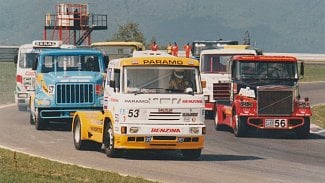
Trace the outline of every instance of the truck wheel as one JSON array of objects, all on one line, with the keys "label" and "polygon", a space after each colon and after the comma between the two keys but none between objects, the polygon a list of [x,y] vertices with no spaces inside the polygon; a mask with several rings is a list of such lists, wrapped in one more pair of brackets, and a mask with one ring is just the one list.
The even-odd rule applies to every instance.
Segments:
[{"label": "truck wheel", "polygon": [[120,155],[120,150],[114,148],[114,138],[113,129],[111,123],[109,123],[105,126],[104,137],[104,149],[107,156],[112,158],[119,157]]},{"label": "truck wheel", "polygon": [[45,119],[44,119],[39,115],[41,111],[39,111],[39,112],[36,116],[35,122],[35,126],[37,130],[44,130],[46,127],[48,123],[49,122]]},{"label": "truck wheel", "polygon": [[81,140],[81,127],[80,118],[77,116],[75,119],[74,125],[73,128],[74,145],[77,150],[83,150],[87,148],[86,146],[87,146],[85,141],[83,140]]},{"label": "truck wheel", "polygon": [[235,127],[233,128],[234,134],[237,137],[244,137],[246,134],[246,121],[244,117],[238,117],[237,113],[233,118],[233,119],[235,122]]},{"label": "truck wheel", "polygon": [[296,129],[295,131],[297,138],[301,139],[305,139],[308,138],[310,131],[310,119],[311,118],[308,117],[304,118],[304,125]]},{"label": "truck wheel", "polygon": [[187,150],[189,149],[180,150],[182,151],[183,158],[187,160],[197,160],[201,155],[201,149],[195,149]]},{"label": "truck wheel", "polygon": [[35,121],[34,121],[32,113],[30,111],[30,123],[31,125],[35,125]]},{"label": "truck wheel", "polygon": [[222,128],[220,124],[218,124],[218,115],[216,103],[214,105],[214,124],[215,130],[220,131],[222,130]]}]

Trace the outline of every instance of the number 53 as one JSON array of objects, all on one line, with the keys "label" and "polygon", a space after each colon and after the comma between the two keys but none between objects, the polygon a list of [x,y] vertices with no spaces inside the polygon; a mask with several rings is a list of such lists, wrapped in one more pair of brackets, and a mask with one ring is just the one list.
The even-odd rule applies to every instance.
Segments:
[{"label": "number 53", "polygon": [[136,118],[139,117],[139,109],[130,109],[128,113],[128,117],[131,117],[129,118],[134,117]]}]

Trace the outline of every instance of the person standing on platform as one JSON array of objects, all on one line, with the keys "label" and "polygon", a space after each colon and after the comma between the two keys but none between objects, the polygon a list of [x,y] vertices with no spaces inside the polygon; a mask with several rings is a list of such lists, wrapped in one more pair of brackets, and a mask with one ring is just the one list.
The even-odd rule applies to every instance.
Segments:
[{"label": "person standing on platform", "polygon": [[156,42],[155,41],[150,45],[152,46],[150,46],[152,51],[158,51],[159,48]]},{"label": "person standing on platform", "polygon": [[172,45],[169,41],[169,43],[167,47],[167,53],[171,55],[172,55]]},{"label": "person standing on platform", "polygon": [[189,58],[191,52],[191,48],[192,48],[189,44],[188,42],[186,45],[184,45],[183,49],[185,50],[185,54],[186,58]]},{"label": "person standing on platform", "polygon": [[174,45],[173,45],[171,50],[172,52],[173,57],[174,56],[178,56],[178,46],[176,42],[174,42]]}]

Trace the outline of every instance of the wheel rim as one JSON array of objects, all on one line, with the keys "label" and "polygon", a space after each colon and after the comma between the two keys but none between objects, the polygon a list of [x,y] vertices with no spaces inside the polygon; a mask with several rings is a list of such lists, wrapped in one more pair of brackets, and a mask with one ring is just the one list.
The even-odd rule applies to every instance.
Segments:
[{"label": "wheel rim", "polygon": [[238,132],[239,124],[238,115],[236,115],[234,116],[235,124],[235,129],[234,130],[236,134]]},{"label": "wheel rim", "polygon": [[81,133],[80,135],[81,130],[80,132],[81,127],[80,129],[80,124],[78,120],[77,123],[75,127],[74,139],[76,143],[79,143],[80,141]]},{"label": "wheel rim", "polygon": [[112,128],[109,128],[108,131],[109,142],[108,147],[109,152],[113,147],[113,133]]}]

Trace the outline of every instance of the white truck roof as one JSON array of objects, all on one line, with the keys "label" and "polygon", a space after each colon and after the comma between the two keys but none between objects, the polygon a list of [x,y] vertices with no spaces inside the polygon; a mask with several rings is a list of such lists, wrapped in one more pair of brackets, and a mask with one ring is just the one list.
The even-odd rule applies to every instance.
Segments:
[{"label": "white truck roof", "polygon": [[248,49],[210,49],[208,50],[203,50],[200,55],[207,54],[239,54],[237,55],[244,54],[248,54],[257,55],[256,50]]},{"label": "white truck roof", "polygon": [[133,53],[133,57],[140,57],[155,56],[160,56],[175,57],[169,54],[165,51],[156,51],[146,50],[144,51],[134,51]]}]

